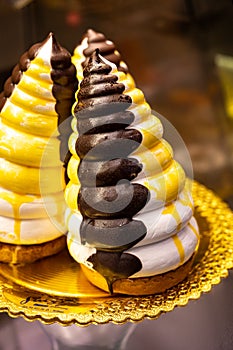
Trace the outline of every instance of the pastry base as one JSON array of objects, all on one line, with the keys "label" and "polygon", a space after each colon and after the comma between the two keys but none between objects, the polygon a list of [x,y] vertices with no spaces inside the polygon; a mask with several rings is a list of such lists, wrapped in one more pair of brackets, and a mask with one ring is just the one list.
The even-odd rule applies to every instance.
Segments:
[{"label": "pastry base", "polygon": [[[138,295],[143,295],[156,294],[161,293],[183,281],[190,271],[191,270],[194,258],[194,254],[187,262],[176,269],[169,271],[165,273],[153,276],[141,278],[129,278],[116,280],[113,284],[112,288],[114,294]],[[84,265],[81,265],[82,270],[87,278],[91,283],[104,291],[109,292],[109,289],[106,281],[104,277],[94,270],[90,269]]]},{"label": "pastry base", "polygon": [[3,243],[0,242],[0,262],[15,264],[20,264],[31,263],[37,260],[56,254],[66,247],[66,236],[64,235],[56,239],[45,243],[32,245],[18,245]]}]

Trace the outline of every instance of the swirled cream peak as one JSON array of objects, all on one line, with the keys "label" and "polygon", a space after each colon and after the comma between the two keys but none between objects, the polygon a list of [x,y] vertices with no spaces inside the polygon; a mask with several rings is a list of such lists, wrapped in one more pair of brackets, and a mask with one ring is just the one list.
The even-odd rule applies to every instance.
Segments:
[{"label": "swirled cream peak", "polygon": [[79,78],[82,77],[82,72],[87,63],[89,58],[93,52],[97,49],[99,49],[101,56],[105,57],[109,61],[114,63],[119,71],[123,71],[124,73],[128,73],[128,68],[125,62],[122,61],[121,55],[117,49],[114,43],[110,40],[106,39],[105,34],[97,32],[92,29],[88,29],[86,33],[85,33],[81,42],[74,50],[72,60],[76,67],[78,76]]},{"label": "swirled cream peak", "polygon": [[71,61],[71,55],[63,48],[58,44],[53,34],[51,32],[46,40],[42,43],[34,45],[26,52],[21,57],[4,86],[4,90],[0,101],[1,109],[1,118],[8,123],[13,124],[15,128],[24,130],[25,132],[43,136],[48,136],[55,132],[59,124],[70,115],[71,106],[74,101],[74,92],[77,88],[77,81],[75,75],[75,68]]},{"label": "swirled cream peak", "polygon": [[[1,131],[0,152],[0,214],[5,218],[1,220],[5,227],[0,227],[0,240],[8,243],[27,244],[42,242],[45,238],[44,234],[40,237],[30,239],[30,235],[25,235],[25,229],[37,224],[32,220],[40,219],[43,211],[43,229],[48,226],[47,241],[62,234],[55,228],[51,231],[52,225],[45,209],[41,210],[42,203],[41,192],[43,186],[43,193],[50,193],[54,216],[60,215],[64,208],[61,204],[60,195],[65,187],[63,162],[64,158],[63,151],[66,147],[68,135],[66,129],[63,133],[62,122],[71,115],[71,107],[74,101],[74,96],[77,85],[76,70],[71,61],[71,55],[67,50],[60,46],[51,32],[43,42],[34,45],[20,57],[19,62],[13,70],[11,75],[7,80],[0,98],[0,127]],[[54,180],[48,182],[49,178]],[[23,214],[25,209],[27,214]]]},{"label": "swirled cream peak", "polygon": [[[84,77],[80,85],[74,110],[77,121],[73,120],[72,125],[73,132],[69,141],[69,148],[72,156],[68,165],[68,173],[70,181],[66,188],[65,197],[71,211],[67,213],[68,237],[68,247],[73,257],[79,262],[101,273],[106,278],[111,290],[111,284],[116,278],[131,277],[145,277],[172,270],[186,262],[194,252],[198,243],[198,229],[193,214],[193,206],[189,184],[182,166],[174,159],[172,147],[163,137],[163,127],[158,117],[154,115],[141,90],[128,83],[125,73],[118,71],[116,65],[108,61],[95,50],[83,72]],[[158,256],[153,256],[154,250]]]}]

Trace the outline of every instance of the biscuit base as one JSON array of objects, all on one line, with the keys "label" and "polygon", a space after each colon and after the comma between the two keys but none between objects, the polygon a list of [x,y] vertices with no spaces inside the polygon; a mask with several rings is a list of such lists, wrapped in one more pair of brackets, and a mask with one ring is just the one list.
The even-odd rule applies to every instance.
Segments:
[{"label": "biscuit base", "polygon": [[[141,295],[145,295],[161,293],[170,288],[174,286],[180,282],[185,279],[185,278],[191,270],[194,258],[194,254],[187,262],[176,269],[161,274],[148,277],[136,278],[132,278],[120,279],[113,282],[112,288],[114,294]],[[103,276],[96,271],[85,266],[81,264],[82,270],[87,278],[92,284],[105,291],[109,292],[108,284]]]},{"label": "biscuit base", "polygon": [[40,244],[28,245],[17,245],[4,243],[0,242],[0,262],[16,264],[20,264],[31,263],[37,260],[56,254],[66,247],[66,237],[67,236],[63,235],[51,241]]}]

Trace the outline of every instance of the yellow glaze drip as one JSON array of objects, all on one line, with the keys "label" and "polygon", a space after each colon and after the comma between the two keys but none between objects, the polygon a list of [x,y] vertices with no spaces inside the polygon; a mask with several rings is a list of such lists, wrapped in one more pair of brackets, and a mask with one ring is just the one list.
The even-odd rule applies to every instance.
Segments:
[{"label": "yellow glaze drip", "polygon": [[172,238],[175,244],[179,254],[180,258],[180,264],[182,265],[184,262],[185,256],[185,252],[181,241],[178,236],[179,235],[176,235],[172,236]]},{"label": "yellow glaze drip", "polygon": [[181,228],[181,226],[182,224],[180,215],[174,203],[170,203],[172,204],[167,204],[162,212],[163,215],[170,214],[175,220],[177,224],[177,231],[179,232]]},{"label": "yellow glaze drip", "polygon": [[17,237],[18,240],[20,240],[21,223],[20,216],[20,207],[25,203],[29,203],[33,201],[35,199],[31,196],[25,195],[21,195],[16,193],[10,192],[0,192],[0,198],[6,201],[11,205],[14,217],[14,232]]},{"label": "yellow glaze drip", "polygon": [[190,223],[188,223],[188,225],[194,233],[198,240],[199,242],[199,234],[196,228]]}]

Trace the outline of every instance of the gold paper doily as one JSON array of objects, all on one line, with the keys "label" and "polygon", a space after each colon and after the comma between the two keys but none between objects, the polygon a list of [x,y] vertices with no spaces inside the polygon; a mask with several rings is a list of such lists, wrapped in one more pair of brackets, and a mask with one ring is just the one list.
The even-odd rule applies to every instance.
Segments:
[{"label": "gold paper doily", "polygon": [[1,264],[0,269],[1,273],[0,280],[0,311],[4,311],[13,317],[23,316],[27,321],[39,320],[47,324],[57,322],[63,325],[68,325],[75,323],[79,325],[100,324],[109,322],[122,323],[129,321],[139,321],[145,318],[155,319],[162,313],[173,310],[175,306],[186,305],[190,299],[198,299],[202,292],[209,292],[213,284],[218,284],[222,277],[227,277],[229,269],[233,268],[233,213],[223,201],[211,191],[194,181],[193,186],[193,194],[195,205],[195,216],[199,224],[201,236],[200,244],[193,268],[189,275],[183,282],[161,294],[140,297],[118,296],[110,296],[94,287],[86,280],[78,266],[65,252],[55,256],[27,266],[15,267],[9,265]]}]

